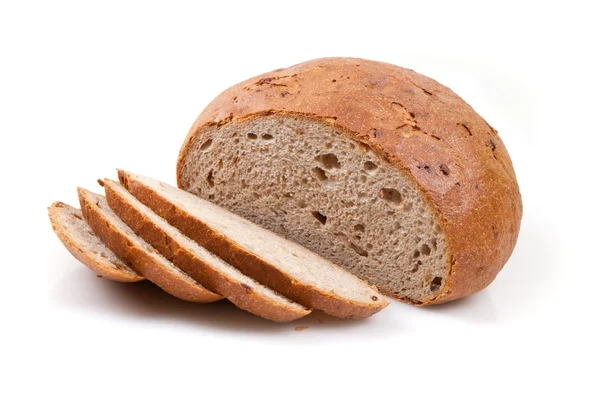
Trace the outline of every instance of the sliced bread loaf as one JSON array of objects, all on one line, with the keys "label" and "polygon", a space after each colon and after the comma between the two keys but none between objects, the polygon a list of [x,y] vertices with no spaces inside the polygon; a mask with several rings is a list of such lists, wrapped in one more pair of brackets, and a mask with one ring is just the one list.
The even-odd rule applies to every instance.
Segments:
[{"label": "sliced bread loaf", "polygon": [[329,314],[340,317],[356,318],[367,317],[387,306],[389,301],[375,289],[356,277],[314,253],[220,207],[186,192],[153,179],[119,170],[119,178],[122,185],[143,203],[186,235],[224,260],[261,283],[294,300],[308,307],[322,310]]},{"label": "sliced bread loaf", "polygon": [[177,165],[178,187],[230,210],[306,247],[374,284],[384,293],[414,304],[441,303],[475,293],[491,283],[508,259],[516,243],[522,212],[521,197],[510,157],[497,132],[463,100],[448,88],[414,71],[385,63],[353,58],[328,58],[314,60],[254,77],[225,90],[200,114],[183,144]]},{"label": "sliced bread loaf", "polygon": [[113,211],[139,236],[158,250],[162,255],[197,281],[210,290],[221,294],[239,307],[261,317],[278,322],[288,322],[302,317],[309,314],[310,310],[282,296],[243,274],[240,271],[208,251],[186,236],[138,200],[117,182],[105,178],[104,183],[107,202]]},{"label": "sliced bread loaf", "polygon": [[79,199],[83,216],[96,235],[119,257],[127,261],[136,272],[154,283],[170,294],[183,300],[195,302],[212,302],[222,299],[223,297],[206,289],[174,265],[160,254],[151,246],[136,235],[109,207],[104,197],[84,189],[78,188]]},{"label": "sliced bread loaf", "polygon": [[100,276],[112,280],[122,282],[137,282],[145,279],[134,271],[127,262],[123,261],[114,254],[91,229],[84,219],[80,210],[61,202],[55,202],[47,209],[52,228],[67,250],[78,260]]}]

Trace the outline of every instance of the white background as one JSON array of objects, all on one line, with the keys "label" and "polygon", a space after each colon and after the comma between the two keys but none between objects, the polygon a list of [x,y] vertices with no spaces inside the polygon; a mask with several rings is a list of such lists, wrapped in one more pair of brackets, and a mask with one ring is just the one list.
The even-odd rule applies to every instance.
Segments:
[{"label": "white background", "polygon": [[[125,398],[396,398],[539,398],[556,395],[590,398],[598,396],[599,219],[597,190],[600,172],[598,115],[599,111],[598,15],[589,2],[481,2],[370,1],[356,5],[351,2],[225,2],[163,2],[4,2],[0,2],[0,156],[2,179],[2,333],[0,398],[120,399]],[[318,313],[295,323],[280,326],[249,315],[226,303],[196,305],[179,302],[146,283],[126,286],[99,279],[73,259],[52,234],[45,209],[55,199],[76,204],[76,185],[98,190],[95,178],[113,177],[117,166],[173,183],[178,150],[195,117],[214,96],[236,82],[267,71],[322,56],[353,56],[395,63],[428,75],[455,90],[498,130],[513,159],[525,206],[520,238],[511,260],[489,288],[467,299],[439,307],[417,308],[396,302],[367,321],[340,321]],[[306,331],[294,331],[297,325],[309,325]]]}]

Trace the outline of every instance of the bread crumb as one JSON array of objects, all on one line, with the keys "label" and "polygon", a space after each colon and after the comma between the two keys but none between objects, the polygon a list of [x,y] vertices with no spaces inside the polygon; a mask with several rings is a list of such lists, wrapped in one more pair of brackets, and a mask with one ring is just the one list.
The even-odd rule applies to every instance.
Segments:
[{"label": "bread crumb", "polygon": [[104,277],[100,275],[96,275],[97,278],[102,278]]},{"label": "bread crumb", "polygon": [[309,328],[308,326],[297,326],[293,329],[296,331],[303,331]]},{"label": "bread crumb", "polygon": [[97,179],[98,184],[102,187],[104,187],[104,181],[101,179]]}]

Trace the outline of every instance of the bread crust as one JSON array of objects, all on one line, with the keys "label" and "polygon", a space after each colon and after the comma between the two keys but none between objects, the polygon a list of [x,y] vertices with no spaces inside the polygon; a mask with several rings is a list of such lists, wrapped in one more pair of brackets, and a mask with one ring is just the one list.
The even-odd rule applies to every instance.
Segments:
[{"label": "bread crust", "polygon": [[424,196],[439,213],[442,227],[448,240],[449,274],[437,297],[424,304],[442,303],[478,292],[490,284],[510,257],[516,243],[522,215],[522,200],[511,160],[497,132],[462,99],[448,88],[433,80],[408,69],[385,63],[353,58],[325,58],[310,61],[257,76],[233,86],[216,97],[199,116],[190,130],[181,149],[177,165],[177,183],[182,188],[182,169],[189,151],[205,133],[214,126],[245,118],[256,118],[268,114],[289,114],[319,119],[343,130],[347,136],[368,146],[377,154],[413,180],[420,188]]},{"label": "bread crust", "polygon": [[101,212],[98,205],[94,199],[97,195],[82,188],[78,188],[79,199],[83,216],[92,229],[117,256],[127,261],[138,274],[142,275],[170,294],[186,301],[207,303],[222,300],[222,296],[212,292],[191,280],[187,280],[180,276],[170,271],[151,257],[146,250],[137,246],[128,239],[126,235],[119,231]]},{"label": "bread crust", "polygon": [[105,178],[104,183],[107,202],[111,208],[137,235],[157,249],[160,253],[193,278],[211,291],[221,294],[240,308],[263,318],[277,322],[289,322],[310,314],[310,310],[303,307],[286,299],[278,302],[243,282],[228,276],[201,259],[192,251],[181,245],[178,240],[148,218],[136,208],[113,187],[118,184]]},{"label": "bread crust", "polygon": [[137,181],[127,172],[119,170],[119,180],[124,187],[138,199],[190,238],[213,253],[264,285],[305,306],[323,311],[331,315],[342,318],[366,318],[386,307],[390,302],[382,295],[374,296],[373,303],[362,303],[350,301],[332,292],[325,292],[310,285],[299,281],[281,271],[276,265],[272,265],[254,254],[240,247],[231,239],[212,229],[201,221],[176,207],[151,188]]},{"label": "bread crust", "polygon": [[48,213],[52,228],[59,239],[68,251],[80,262],[103,278],[119,282],[132,283],[146,279],[124,264],[120,265],[115,264],[106,259],[101,262],[93,258],[85,251],[79,247],[71,236],[71,230],[59,220],[58,215],[64,208],[68,208],[80,211],[62,202],[54,202],[48,209]]}]

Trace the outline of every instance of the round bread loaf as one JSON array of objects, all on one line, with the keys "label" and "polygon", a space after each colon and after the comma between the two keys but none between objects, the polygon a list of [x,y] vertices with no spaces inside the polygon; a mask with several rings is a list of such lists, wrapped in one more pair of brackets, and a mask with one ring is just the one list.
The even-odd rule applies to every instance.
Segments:
[{"label": "round bread loaf", "polygon": [[374,284],[385,294],[418,305],[442,303],[475,293],[491,283],[511,255],[517,239],[522,213],[522,202],[511,160],[496,131],[461,98],[445,86],[414,71],[385,63],[353,58],[326,58],[314,60],[251,78],[224,91],[200,114],[184,142],[177,164],[178,185],[183,189],[223,206],[318,253]]}]

